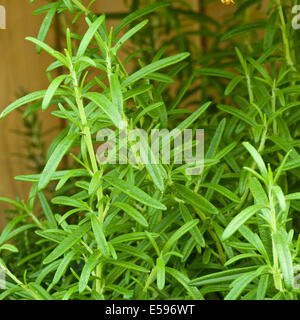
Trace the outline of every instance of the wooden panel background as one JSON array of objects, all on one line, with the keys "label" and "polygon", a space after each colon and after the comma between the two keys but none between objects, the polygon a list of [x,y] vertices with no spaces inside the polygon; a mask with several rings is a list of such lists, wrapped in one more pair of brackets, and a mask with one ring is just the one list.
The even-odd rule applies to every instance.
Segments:
[{"label": "wooden panel background", "polygon": [[[28,0],[0,0],[0,4],[6,7],[7,26],[7,30],[0,30],[0,110],[16,99],[22,90],[28,93],[33,91],[47,88],[49,83],[45,73],[45,70],[52,61],[46,53],[37,54],[34,45],[24,39],[27,36],[37,37],[38,30],[44,15],[32,16],[33,9],[48,2],[45,0],[40,0],[33,4]],[[17,194],[24,198],[28,193],[29,184],[14,181],[14,176],[29,173],[26,161],[13,155],[24,148],[24,143],[20,136],[12,132],[17,129],[22,130],[21,114],[14,112],[0,122],[0,196],[15,198]],[[99,12],[107,12],[120,11],[124,10],[123,0],[97,0],[93,7]],[[45,129],[56,125],[60,125],[48,112],[43,115]],[[47,38],[47,42],[51,45],[55,45],[56,34],[53,26]],[[10,207],[0,201],[0,228],[4,223],[4,209]],[[223,14],[228,9],[218,3],[218,8],[212,7],[212,15],[218,12]],[[189,0],[193,6],[199,5],[199,0]],[[223,10],[215,10],[220,8]]]}]

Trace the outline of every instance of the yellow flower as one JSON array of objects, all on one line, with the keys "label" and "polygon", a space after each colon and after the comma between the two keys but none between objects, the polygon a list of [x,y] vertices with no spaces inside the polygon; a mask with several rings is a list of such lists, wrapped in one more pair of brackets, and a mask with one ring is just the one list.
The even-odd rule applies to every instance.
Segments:
[{"label": "yellow flower", "polygon": [[221,0],[222,3],[227,5],[234,4],[235,4],[234,0]]}]

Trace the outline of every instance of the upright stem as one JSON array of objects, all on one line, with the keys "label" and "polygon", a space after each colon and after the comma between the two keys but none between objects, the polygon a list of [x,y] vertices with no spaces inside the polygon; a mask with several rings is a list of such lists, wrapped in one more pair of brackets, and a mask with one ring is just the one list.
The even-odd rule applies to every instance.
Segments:
[{"label": "upright stem", "polygon": [[[276,94],[275,89],[276,89],[275,85],[275,81],[274,80],[272,91],[272,97],[271,101],[272,109],[272,113],[275,114],[276,110]],[[277,122],[275,118],[273,122],[273,130],[275,137],[278,133]]]},{"label": "upright stem", "polygon": [[250,105],[251,104],[254,102],[254,96],[252,88],[252,85],[249,73],[248,74],[248,70],[247,69],[246,76],[247,82],[247,86],[249,98]]},{"label": "upright stem", "polygon": [[[207,51],[207,37],[205,35],[201,35],[200,33],[200,43],[202,51],[205,54]],[[206,5],[205,5],[203,0],[198,0],[198,8],[199,12],[201,15],[205,15],[206,13]],[[200,28],[204,27],[203,26],[203,19],[200,18],[199,20],[200,24]]]},{"label": "upright stem", "polygon": [[293,70],[295,70],[294,62],[293,61],[291,55],[290,43],[289,43],[287,31],[286,24],[282,7],[281,0],[277,0],[277,5],[280,18],[281,26],[282,37],[283,41],[285,56],[286,61],[288,66],[292,67]]},{"label": "upright stem", "polygon": [[88,151],[92,167],[93,174],[94,173],[98,171],[98,167],[95,155],[91,136],[90,129],[87,124],[87,121],[84,109],[80,91],[78,84],[78,82],[74,68],[73,70],[72,68],[71,73],[72,79],[74,87],[74,90],[76,102],[79,112],[83,129],[84,139],[87,146]]},{"label": "upright stem", "polygon": [[[55,33],[55,46],[57,51],[61,52],[63,49],[62,41],[62,37],[63,31],[62,33],[61,17],[60,15],[56,15],[54,19]],[[63,119],[63,118],[59,120],[60,122],[60,128],[61,130],[65,129],[66,125],[66,119]],[[57,76],[62,75],[64,70],[62,66],[61,66],[57,68]],[[62,160],[64,167],[68,167],[68,157],[64,157]]]},{"label": "upright stem", "polygon": [[[281,292],[283,288],[282,284],[280,271],[277,250],[272,236],[272,241],[273,261],[273,275],[275,288]],[[271,220],[271,231],[273,235],[277,232],[276,215],[274,200],[273,194],[270,186],[269,197],[270,210]]]},{"label": "upright stem", "polygon": [[[77,78],[76,73],[73,66],[71,70],[71,75],[73,83],[76,102],[79,112],[83,129],[84,139],[87,147],[92,167],[92,171],[94,175],[98,170],[98,166],[93,146],[91,134],[90,129],[87,124],[87,120],[84,108],[80,90]],[[99,263],[96,269],[97,278],[96,283],[96,289],[99,294],[103,296],[102,291],[102,263]],[[104,220],[103,213],[103,204],[99,204],[103,196],[102,188],[100,186],[97,192],[98,204],[99,202],[98,211],[98,218],[102,226]]]}]

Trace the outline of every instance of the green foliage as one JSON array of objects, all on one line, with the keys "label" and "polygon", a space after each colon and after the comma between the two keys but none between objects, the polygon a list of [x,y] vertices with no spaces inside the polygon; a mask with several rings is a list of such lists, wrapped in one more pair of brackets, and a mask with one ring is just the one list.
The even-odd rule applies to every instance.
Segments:
[{"label": "green foliage", "polygon": [[[27,105],[27,113],[33,114],[39,109],[56,108],[51,115],[65,119],[67,126],[55,138],[49,149],[45,166],[36,174],[15,178],[33,184],[27,200],[0,198],[13,207],[10,220],[0,235],[0,267],[7,273],[7,288],[1,292],[0,299],[85,300],[112,299],[205,299],[246,300],[299,299],[299,289],[294,287],[294,270],[299,263],[300,238],[299,141],[299,45],[297,32],[290,25],[292,1],[269,1],[268,11],[259,19],[251,18],[251,11],[259,12],[260,1],[239,1],[232,16],[221,23],[203,11],[199,13],[183,1],[131,1],[129,12],[104,15],[92,11],[93,0],[87,8],[80,0],[59,0],[35,10],[35,14],[46,14],[37,39],[26,38],[56,59],[47,70],[50,81],[48,89],[29,94],[14,102],[1,112],[1,119],[17,108]],[[121,133],[120,120],[131,129],[178,129],[180,133],[187,129],[205,128],[205,166],[201,175],[186,175],[189,165],[167,164],[101,164],[95,153],[97,131],[111,128],[117,135]],[[65,29],[66,50],[58,52],[46,44],[48,30],[54,17],[65,12],[74,16],[74,25],[84,15],[88,29],[83,36]],[[106,20],[123,18],[117,27],[107,32]],[[60,167],[63,158],[71,151],[70,164],[64,168]],[[63,73],[52,79],[52,71],[61,68]],[[148,151],[148,140],[142,143]]]}]

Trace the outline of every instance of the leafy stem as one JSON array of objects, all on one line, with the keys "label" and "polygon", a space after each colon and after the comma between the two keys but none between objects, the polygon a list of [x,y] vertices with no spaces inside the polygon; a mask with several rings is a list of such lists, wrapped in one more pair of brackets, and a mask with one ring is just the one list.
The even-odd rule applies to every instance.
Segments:
[{"label": "leafy stem", "polygon": [[281,24],[280,26],[281,28],[283,43],[286,61],[288,66],[290,66],[294,71],[296,70],[291,54],[291,47],[289,41],[286,23],[285,21],[283,9],[282,5],[281,0],[277,0],[277,6]]}]

